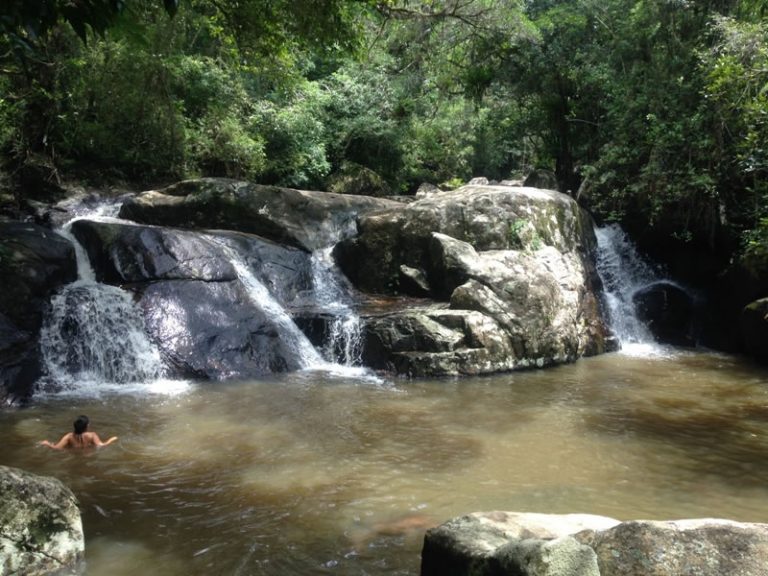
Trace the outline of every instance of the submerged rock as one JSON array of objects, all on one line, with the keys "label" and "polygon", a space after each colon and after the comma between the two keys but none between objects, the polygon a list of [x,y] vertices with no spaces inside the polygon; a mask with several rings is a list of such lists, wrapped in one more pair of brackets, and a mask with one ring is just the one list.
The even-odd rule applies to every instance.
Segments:
[{"label": "submerged rock", "polygon": [[554,515],[505,512],[474,513],[455,519],[426,532],[422,554],[421,576],[585,576],[678,576],[682,574],[695,574],[699,576],[721,576],[727,574],[746,576],[764,576],[768,557],[768,524],[741,523],[716,519],[700,519],[673,521],[637,521],[621,522],[611,518],[587,515]]},{"label": "submerged rock", "polygon": [[14,468],[0,466],[0,524],[2,528],[0,535],[0,574],[23,574],[27,576],[38,576],[69,573],[77,573],[78,564],[83,560],[84,550],[83,528],[77,501],[73,493],[58,480],[54,478],[39,476]]}]

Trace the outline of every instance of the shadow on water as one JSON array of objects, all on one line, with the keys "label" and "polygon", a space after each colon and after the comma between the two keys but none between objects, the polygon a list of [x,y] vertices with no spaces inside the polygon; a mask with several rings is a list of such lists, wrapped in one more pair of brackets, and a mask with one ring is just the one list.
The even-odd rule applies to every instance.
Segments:
[{"label": "shadow on water", "polygon": [[768,469],[768,378],[763,369],[730,357],[715,355],[710,357],[694,354],[681,354],[670,371],[668,363],[644,360],[636,361],[630,376],[609,383],[599,390],[591,390],[592,411],[586,416],[584,422],[587,429],[594,433],[638,440],[673,458],[679,473],[686,469],[691,476],[705,475],[710,478],[745,487],[763,486]]}]

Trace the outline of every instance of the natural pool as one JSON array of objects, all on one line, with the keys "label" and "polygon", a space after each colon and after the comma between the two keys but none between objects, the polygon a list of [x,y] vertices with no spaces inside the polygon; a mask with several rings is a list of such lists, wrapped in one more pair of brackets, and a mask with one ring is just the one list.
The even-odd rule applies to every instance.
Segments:
[{"label": "natural pool", "polygon": [[[0,413],[0,463],[60,478],[74,490],[82,505],[88,576],[226,574],[230,575],[351,574],[361,575],[418,574],[424,527],[467,512],[497,509],[556,513],[583,512],[625,518],[725,517],[745,521],[768,522],[768,370],[727,355],[666,349],[638,355],[608,354],[552,369],[486,377],[428,381],[388,381],[322,372],[301,372],[253,382],[182,385],[169,383],[135,387],[83,389],[72,394],[42,397],[29,409]],[[119,444],[91,453],[59,453],[35,446],[40,438],[59,439],[79,413],[86,413],[101,436],[120,435]]]}]

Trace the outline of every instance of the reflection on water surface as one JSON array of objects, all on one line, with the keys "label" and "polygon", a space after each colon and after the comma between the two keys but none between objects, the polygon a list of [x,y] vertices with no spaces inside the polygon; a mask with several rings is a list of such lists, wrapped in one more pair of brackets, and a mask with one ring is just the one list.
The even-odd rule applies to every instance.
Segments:
[{"label": "reflection on water surface", "polygon": [[[768,373],[731,357],[694,352],[653,358],[611,354],[548,370],[455,380],[382,383],[323,373],[297,373],[259,382],[196,385],[169,396],[150,394],[48,397],[29,409],[2,414],[2,463],[61,478],[79,496],[84,516],[89,576],[117,576],[140,572],[162,576],[215,573],[238,575],[335,574],[418,574],[421,541],[425,527],[471,511],[498,509],[559,513],[583,512],[630,518],[726,517],[746,521],[768,521]],[[34,447],[39,438],[58,439],[79,413],[89,414],[94,431],[122,438],[118,444],[91,454],[58,453]]]}]

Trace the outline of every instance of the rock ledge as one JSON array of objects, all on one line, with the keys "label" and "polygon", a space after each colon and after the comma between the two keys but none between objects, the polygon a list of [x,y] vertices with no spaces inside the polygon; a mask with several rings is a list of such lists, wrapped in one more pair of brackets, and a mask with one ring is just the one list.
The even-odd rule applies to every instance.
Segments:
[{"label": "rock ledge", "polygon": [[621,521],[606,517],[581,514],[555,515],[508,512],[473,513],[453,520],[426,532],[422,555],[421,576],[676,576],[684,575],[711,576],[735,575],[744,576],[765,576],[768,572],[768,524],[742,523],[720,519],[693,519],[673,521]]}]

